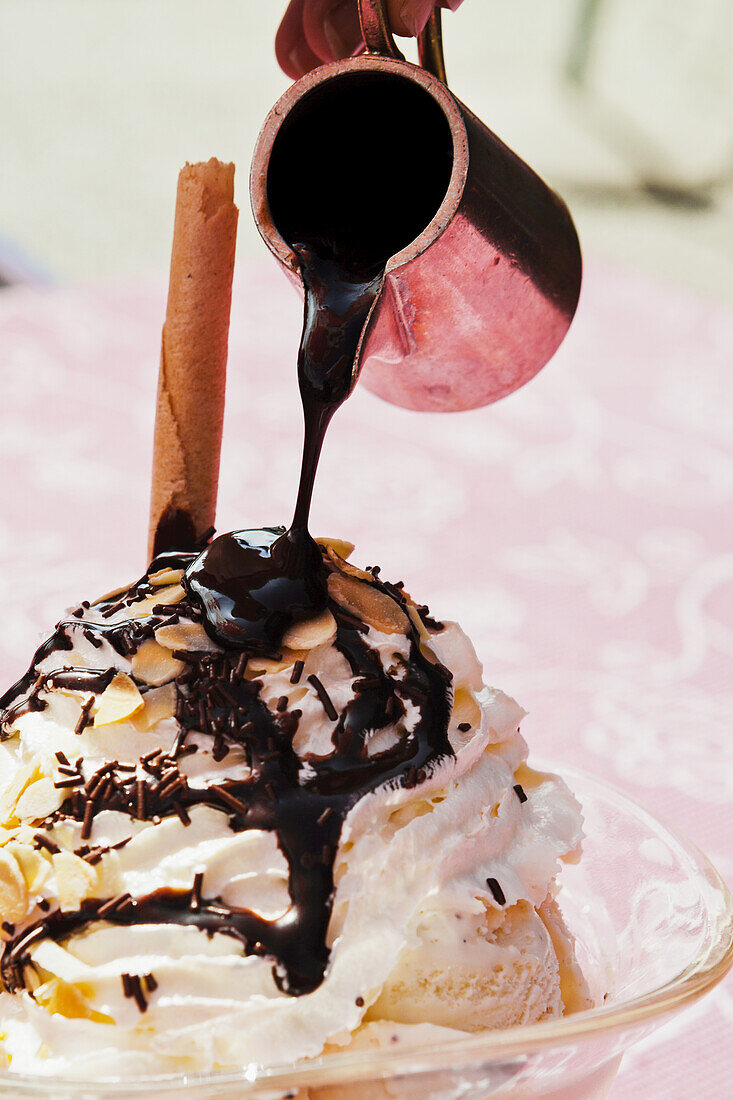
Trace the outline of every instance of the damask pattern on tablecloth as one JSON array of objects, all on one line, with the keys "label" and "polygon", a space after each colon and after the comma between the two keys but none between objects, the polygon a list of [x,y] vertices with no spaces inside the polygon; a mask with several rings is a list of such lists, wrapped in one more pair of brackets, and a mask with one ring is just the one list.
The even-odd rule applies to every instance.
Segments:
[{"label": "damask pattern on tablecloth", "polygon": [[[314,504],[314,530],[355,540],[359,562],[382,564],[385,576],[401,580],[436,612],[462,620],[485,664],[487,680],[513,693],[531,713],[523,728],[535,752],[606,775],[693,838],[733,878],[733,314],[635,274],[590,263],[576,324],[553,364],[525,389],[492,408],[451,416],[408,414],[359,391],[335,419],[326,446]],[[37,638],[71,601],[93,596],[142,572],[159,333],[164,304],[163,282],[145,284],[92,290],[7,290],[0,297],[3,411],[0,439],[0,669],[6,682],[23,670]],[[220,527],[286,523],[293,505],[301,432],[294,364],[300,317],[299,301],[271,263],[242,274],[235,295],[220,506]],[[729,1097],[733,1065],[733,984],[730,979],[711,996],[630,1054],[613,1098]]]}]

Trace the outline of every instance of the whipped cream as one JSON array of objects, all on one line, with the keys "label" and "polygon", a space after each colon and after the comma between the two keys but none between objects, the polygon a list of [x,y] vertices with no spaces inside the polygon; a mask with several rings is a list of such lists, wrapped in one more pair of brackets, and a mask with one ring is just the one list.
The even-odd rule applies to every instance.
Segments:
[{"label": "whipped cream", "polygon": [[[12,1071],[64,1076],[142,1075],[293,1063],[400,1025],[471,1031],[540,1019],[563,1012],[557,952],[543,916],[562,860],[576,855],[581,838],[581,809],[561,779],[527,769],[527,746],[518,729],[525,713],[512,698],[483,684],[481,666],[470,642],[455,623],[436,624],[404,594],[330,555],[335,574],[367,589],[358,638],[400,700],[390,721],[364,732],[361,760],[384,767],[418,736],[425,708],[409,679],[416,659],[449,672],[446,747],[424,766],[375,782],[347,806],[333,851],[322,856],[334,883],[326,912],[323,974],[307,991],[292,989],[284,960],[269,946],[234,933],[226,913],[245,912],[263,928],[286,928],[298,913],[287,845],[274,827],[248,826],[240,803],[258,765],[240,729],[190,712],[193,692],[229,658],[205,630],[181,583],[182,569],[160,568],[111,598],[75,610],[38,654],[30,674],[5,697],[0,751],[0,907],[6,915],[1,1006],[3,1045]],[[338,756],[337,727],[365,693],[363,670],[356,673],[342,638],[356,614],[353,584],[333,614],[274,655],[229,660],[225,685],[245,683],[295,752],[299,793],[313,789],[323,763]],[[393,599],[400,614],[385,622],[383,597]]]}]

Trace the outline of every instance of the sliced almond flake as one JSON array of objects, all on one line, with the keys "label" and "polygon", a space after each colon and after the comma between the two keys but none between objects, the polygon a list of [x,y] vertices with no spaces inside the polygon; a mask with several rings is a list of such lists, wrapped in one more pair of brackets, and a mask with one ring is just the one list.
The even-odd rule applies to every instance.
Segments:
[{"label": "sliced almond flake", "polygon": [[411,600],[406,603],[407,613],[418,634],[420,641],[429,643],[431,636],[420,616],[416,606]]},{"label": "sliced almond flake", "polygon": [[59,809],[64,799],[65,789],[55,789],[52,778],[44,777],[30,784],[25,790],[18,800],[15,807],[15,815],[20,819],[28,821],[35,821],[44,819]]},{"label": "sliced almond flake", "polygon": [[[59,661],[58,665],[58,669],[73,668],[84,668],[86,663],[83,655],[73,648],[72,650],[63,652],[62,657],[58,658],[58,655],[55,655]],[[68,689],[62,688],[54,688],[51,690],[57,690],[68,691]],[[74,694],[80,694],[80,692],[68,692]],[[54,670],[57,670],[55,665]]]},{"label": "sliced almond flake", "polygon": [[33,894],[37,894],[44,886],[50,874],[51,867],[50,854],[45,849],[37,850],[28,843],[11,842],[5,850],[11,853],[19,865],[28,891]]},{"label": "sliced almond flake", "polygon": [[332,550],[343,559],[348,558],[355,549],[355,545],[349,541],[336,538],[323,537],[315,539],[316,543],[327,551]]},{"label": "sliced almond flake", "polygon": [[153,728],[158,722],[173,717],[175,713],[177,700],[177,690],[174,683],[169,683],[160,687],[154,688],[143,696],[144,707],[133,716],[133,723],[137,729],[146,732]]},{"label": "sliced almond flake", "polygon": [[[55,977],[37,987],[33,993],[34,999],[50,1013],[60,1015],[68,1019],[86,1019],[97,1023],[114,1024],[115,1020],[110,1016],[100,1012],[93,1008],[80,988],[60,978]],[[89,989],[90,995],[93,990]]]},{"label": "sliced almond flake", "polygon": [[347,561],[335,551],[332,547],[327,547],[327,553],[330,561],[343,573],[349,576],[372,582],[374,578],[369,572],[358,567]]},{"label": "sliced almond flake", "polygon": [[21,716],[16,716],[15,719],[11,718],[7,718],[4,715],[0,717],[0,742],[4,742],[13,738],[19,735],[20,730],[17,724],[17,718]]},{"label": "sliced almond flake", "polygon": [[[32,993],[44,983],[40,973],[36,973],[36,967],[28,967],[24,969],[24,982],[27,989]],[[38,1057],[46,1057],[41,1053],[41,1048],[46,1045],[41,1043],[37,1050]]]},{"label": "sliced almond flake", "polygon": [[545,772],[534,769],[525,764],[520,764],[515,773],[514,777],[517,783],[521,785],[525,791],[534,789],[553,777],[550,773]]},{"label": "sliced almond flake", "polygon": [[473,732],[481,726],[482,714],[480,707],[471,691],[468,687],[462,685],[455,688],[452,716],[452,724],[456,725],[468,723]]},{"label": "sliced almond flake", "polygon": [[155,637],[159,644],[171,650],[212,651],[217,648],[209,637],[201,624],[197,623],[177,623],[159,627],[155,632]]},{"label": "sliced almond flake", "polygon": [[124,882],[122,874],[120,858],[118,852],[113,850],[104,854],[96,867],[98,879],[96,891],[97,896],[106,897],[115,897],[124,891]]},{"label": "sliced almond flake", "polygon": [[153,608],[159,605],[174,606],[184,600],[186,593],[180,583],[159,588],[151,595],[141,600],[130,604],[126,611],[131,618],[140,618],[153,613]]},{"label": "sliced almond flake", "polygon": [[101,603],[111,601],[128,593],[133,586],[134,582],[132,583],[110,591],[100,596],[92,602],[92,606],[95,606]]},{"label": "sliced almond flake", "polygon": [[159,686],[172,680],[183,671],[185,666],[183,662],[173,657],[169,649],[162,646],[154,639],[147,639],[141,644],[132,658],[131,665],[132,672],[136,679],[155,686]]},{"label": "sliced almond flake", "polygon": [[183,577],[184,573],[184,569],[172,569],[166,568],[148,576],[148,582],[156,587],[166,585],[179,584]]},{"label": "sliced almond flake", "polygon": [[339,573],[332,573],[328,578],[328,587],[331,598],[342,607],[364,623],[385,634],[407,633],[409,620],[400,606],[389,596],[374,586],[352,577]]},{"label": "sliced almond flake", "polygon": [[96,868],[71,852],[63,851],[52,856],[52,862],[56,878],[57,894],[61,910],[65,912],[77,910],[84,899],[96,893],[98,886],[98,876]]},{"label": "sliced almond flake", "polygon": [[337,626],[335,618],[329,610],[325,609],[322,613],[315,617],[292,625],[283,636],[283,644],[290,649],[309,650],[329,642],[335,637]]},{"label": "sliced almond flake", "polygon": [[38,831],[36,827],[25,823],[21,823],[16,830],[16,838],[19,844],[28,845],[33,845],[35,841],[37,831]]},{"label": "sliced almond flake", "polygon": [[12,853],[6,849],[0,849],[0,919],[16,924],[26,916],[28,909],[28,892],[25,879],[20,866]]},{"label": "sliced almond flake", "polygon": [[144,700],[137,687],[129,676],[119,671],[98,699],[94,716],[94,726],[98,727],[122,721],[133,715],[144,706]]},{"label": "sliced almond flake", "polygon": [[304,661],[307,657],[307,651],[283,647],[280,660],[254,655],[249,658],[246,667],[245,678],[250,680],[262,674],[276,674],[292,667],[298,659]]},{"label": "sliced almond flake", "polygon": [[4,825],[13,822],[16,818],[15,808],[18,800],[26,789],[42,775],[37,762],[22,765],[18,769],[0,797],[0,817]]}]

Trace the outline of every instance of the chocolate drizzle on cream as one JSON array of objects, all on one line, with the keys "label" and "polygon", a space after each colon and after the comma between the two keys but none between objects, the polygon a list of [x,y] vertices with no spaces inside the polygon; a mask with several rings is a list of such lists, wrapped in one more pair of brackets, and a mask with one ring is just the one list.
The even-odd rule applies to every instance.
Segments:
[{"label": "chocolate drizzle on cream", "polygon": [[[323,980],[329,956],[326,939],[334,889],[334,863],[344,818],[357,802],[381,785],[416,786],[439,759],[452,753],[447,734],[451,705],[450,673],[423,654],[416,629],[409,625],[409,654],[385,671],[378,652],[365,640],[364,627],[332,600],[328,604],[338,624],[334,643],[353,672],[353,696],[334,721],[332,752],[328,756],[297,755],[292,744],[301,713],[296,709],[271,709],[261,697],[262,681],[246,677],[247,650],[228,648],[204,652],[176,651],[186,666],[176,680],[180,734],[170,753],[152,753],[141,762],[144,781],[114,760],[96,770],[83,787],[74,787],[49,825],[65,818],[92,822],[95,813],[108,808],[149,820],[177,814],[185,824],[193,807],[206,804],[226,815],[233,832],[256,829],[274,832],[289,867],[290,908],[280,919],[268,920],[249,910],[228,905],[219,897],[194,896],[191,891],[160,890],[142,897],[84,901],[75,913],[52,910],[14,931],[6,943],[2,961],[2,977],[8,989],[22,987],[29,948],[41,938],[61,939],[99,920],[124,925],[147,923],[184,924],[235,937],[247,952],[272,959],[274,980],[282,991],[295,996],[311,992]],[[246,778],[192,789],[178,764],[196,746],[185,743],[189,731],[196,731],[228,748],[240,747],[251,770]],[[145,618],[106,624],[71,619],[63,623],[38,652],[38,660],[71,649],[73,630],[92,629],[126,656],[168,620],[155,613]],[[111,680],[115,670],[91,670],[87,681],[78,669],[48,673],[45,686],[97,692]],[[385,751],[370,756],[367,735],[386,727],[397,727],[408,703],[420,713],[412,729]],[[14,690],[2,702],[16,716],[31,705],[21,692],[39,678],[34,666]],[[374,578],[370,583],[406,607],[405,593]],[[144,577],[123,599],[146,597],[147,583]],[[319,550],[325,578],[336,568]],[[186,617],[201,622],[202,612],[194,606],[186,608]],[[156,558],[151,573],[174,563]]]}]

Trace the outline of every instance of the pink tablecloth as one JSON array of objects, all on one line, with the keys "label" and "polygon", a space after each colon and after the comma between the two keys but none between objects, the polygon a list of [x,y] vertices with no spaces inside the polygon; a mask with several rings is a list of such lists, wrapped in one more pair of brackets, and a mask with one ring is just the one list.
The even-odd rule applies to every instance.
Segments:
[{"label": "pink tablecloth", "polygon": [[[401,579],[439,615],[459,618],[474,638],[489,680],[517,696],[532,713],[523,730],[541,755],[606,775],[696,840],[733,881],[733,314],[631,273],[590,264],[578,318],[565,346],[540,378],[496,407],[451,417],[408,414],[360,392],[337,417],[328,440],[314,506],[315,533],[344,535],[357,543],[357,560],[383,563],[385,576]],[[6,290],[0,296],[2,399],[0,510],[1,669],[4,681],[22,670],[39,631],[53,624],[67,602],[95,595],[143,571],[153,407],[164,284],[101,290]],[[294,364],[300,317],[298,298],[265,259],[262,266],[244,271],[235,297],[219,526],[253,526],[288,521],[293,501],[301,434]],[[733,985],[732,981],[628,1055],[613,1100],[729,1099],[733,1085]]]}]

